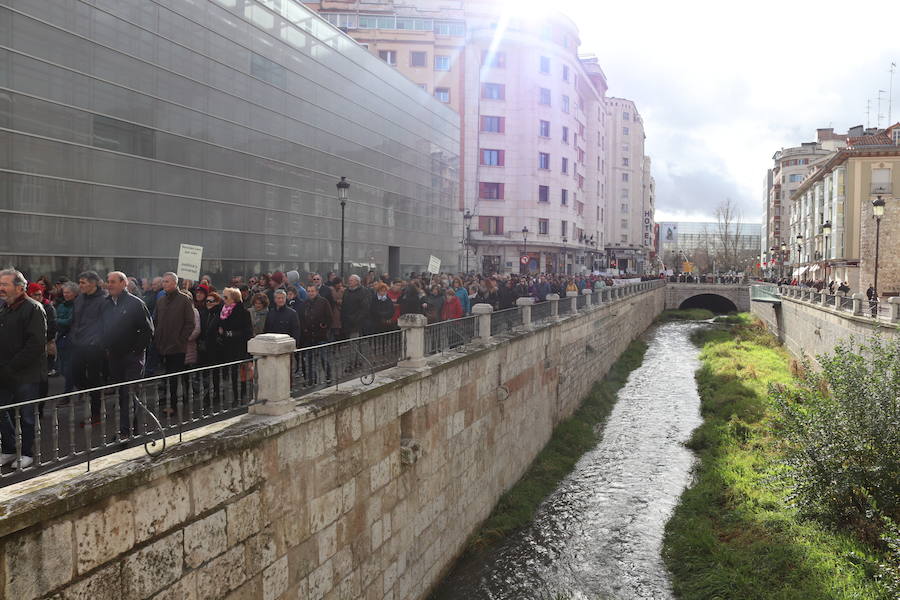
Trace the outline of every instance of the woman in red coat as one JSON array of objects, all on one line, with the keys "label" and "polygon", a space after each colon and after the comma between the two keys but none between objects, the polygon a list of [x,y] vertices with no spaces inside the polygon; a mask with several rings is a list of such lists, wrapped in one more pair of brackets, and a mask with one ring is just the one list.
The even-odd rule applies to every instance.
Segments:
[{"label": "woman in red coat", "polygon": [[452,289],[448,289],[445,293],[445,299],[441,311],[441,320],[457,319],[463,317],[463,311],[461,302]]}]

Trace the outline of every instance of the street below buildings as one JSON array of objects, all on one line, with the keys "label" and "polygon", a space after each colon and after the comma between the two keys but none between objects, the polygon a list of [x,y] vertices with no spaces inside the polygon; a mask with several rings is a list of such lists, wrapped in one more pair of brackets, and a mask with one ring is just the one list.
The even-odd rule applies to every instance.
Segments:
[{"label": "street below buildings", "polygon": [[698,366],[698,349],[690,342],[690,332],[709,325],[680,322],[662,323],[644,335],[649,346],[641,366],[632,372],[604,428],[601,442],[578,462],[574,470],[541,505],[532,524],[487,553],[463,558],[432,596],[433,600],[549,598],[639,600],[661,600],[673,598],[668,578],[660,553],[664,527],[689,480],[695,455],[682,445],[701,422],[694,372]]}]

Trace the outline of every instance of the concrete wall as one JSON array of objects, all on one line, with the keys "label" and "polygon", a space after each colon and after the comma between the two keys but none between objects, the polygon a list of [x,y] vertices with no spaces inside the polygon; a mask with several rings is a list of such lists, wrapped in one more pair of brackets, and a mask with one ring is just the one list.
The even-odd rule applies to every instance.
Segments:
[{"label": "concrete wall", "polygon": [[796,357],[808,356],[815,359],[815,354],[830,352],[840,340],[851,340],[864,341],[877,334],[887,337],[900,336],[900,327],[896,324],[881,322],[875,322],[871,319],[857,316],[796,298],[782,296],[780,305],[761,302],[752,302],[751,312],[764,321],[771,332],[776,335],[789,351]]},{"label": "concrete wall", "polygon": [[274,417],[246,415],[201,431],[202,437],[179,444],[156,460],[123,453],[96,463],[88,474],[56,473],[1,490],[0,543],[2,547],[2,598],[178,600],[209,598],[353,598],[406,600],[422,598],[452,563],[468,537],[493,508],[500,494],[519,479],[560,420],[573,412],[592,385],[664,307],[664,290],[655,289],[563,319],[558,323],[516,336],[497,337],[462,354],[430,357],[426,368],[397,368],[379,373],[374,386],[350,385],[305,397],[290,414]]},{"label": "concrete wall", "polygon": [[683,302],[695,296],[709,294],[721,296],[733,302],[740,312],[750,311],[749,285],[741,285],[709,284],[695,283],[669,283],[666,287],[666,296],[665,309],[678,309]]}]

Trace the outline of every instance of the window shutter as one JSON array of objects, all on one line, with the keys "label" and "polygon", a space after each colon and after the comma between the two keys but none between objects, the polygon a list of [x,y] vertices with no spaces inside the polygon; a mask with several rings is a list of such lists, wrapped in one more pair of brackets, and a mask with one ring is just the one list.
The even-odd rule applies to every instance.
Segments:
[{"label": "window shutter", "polygon": [[485,198],[486,196],[486,186],[484,182],[479,182],[479,198]]},{"label": "window shutter", "polygon": [[499,132],[501,133],[505,133],[505,117],[499,117]]},{"label": "window shutter", "polygon": [[500,199],[504,199],[504,190],[505,186],[504,182],[499,184],[498,197]]},{"label": "window shutter", "polygon": [[505,162],[505,151],[503,150],[499,150],[498,153],[498,166],[504,166]]},{"label": "window shutter", "polygon": [[505,84],[503,85],[499,85],[499,99],[504,100],[505,100]]},{"label": "window shutter", "polygon": [[501,234],[504,232],[503,223],[503,217],[497,217],[497,234]]}]

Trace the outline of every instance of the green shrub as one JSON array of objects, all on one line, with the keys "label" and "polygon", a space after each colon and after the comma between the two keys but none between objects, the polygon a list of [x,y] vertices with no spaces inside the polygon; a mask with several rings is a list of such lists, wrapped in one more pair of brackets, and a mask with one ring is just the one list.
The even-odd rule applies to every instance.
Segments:
[{"label": "green shrub", "polygon": [[877,337],[865,344],[843,343],[836,346],[833,352],[817,357],[821,370],[810,368],[808,362],[797,370],[796,385],[789,388],[774,385],[769,394],[780,408],[779,424],[784,436],[787,473],[794,490],[794,500],[804,514],[827,520],[835,525],[852,527],[867,541],[876,541],[881,528],[881,516],[900,522],[900,340],[886,342]]},{"label": "green shrub", "polygon": [[711,319],[715,316],[713,312],[705,309],[686,309],[682,310],[664,310],[657,319],[661,321],[680,320],[693,320],[698,321]]}]

